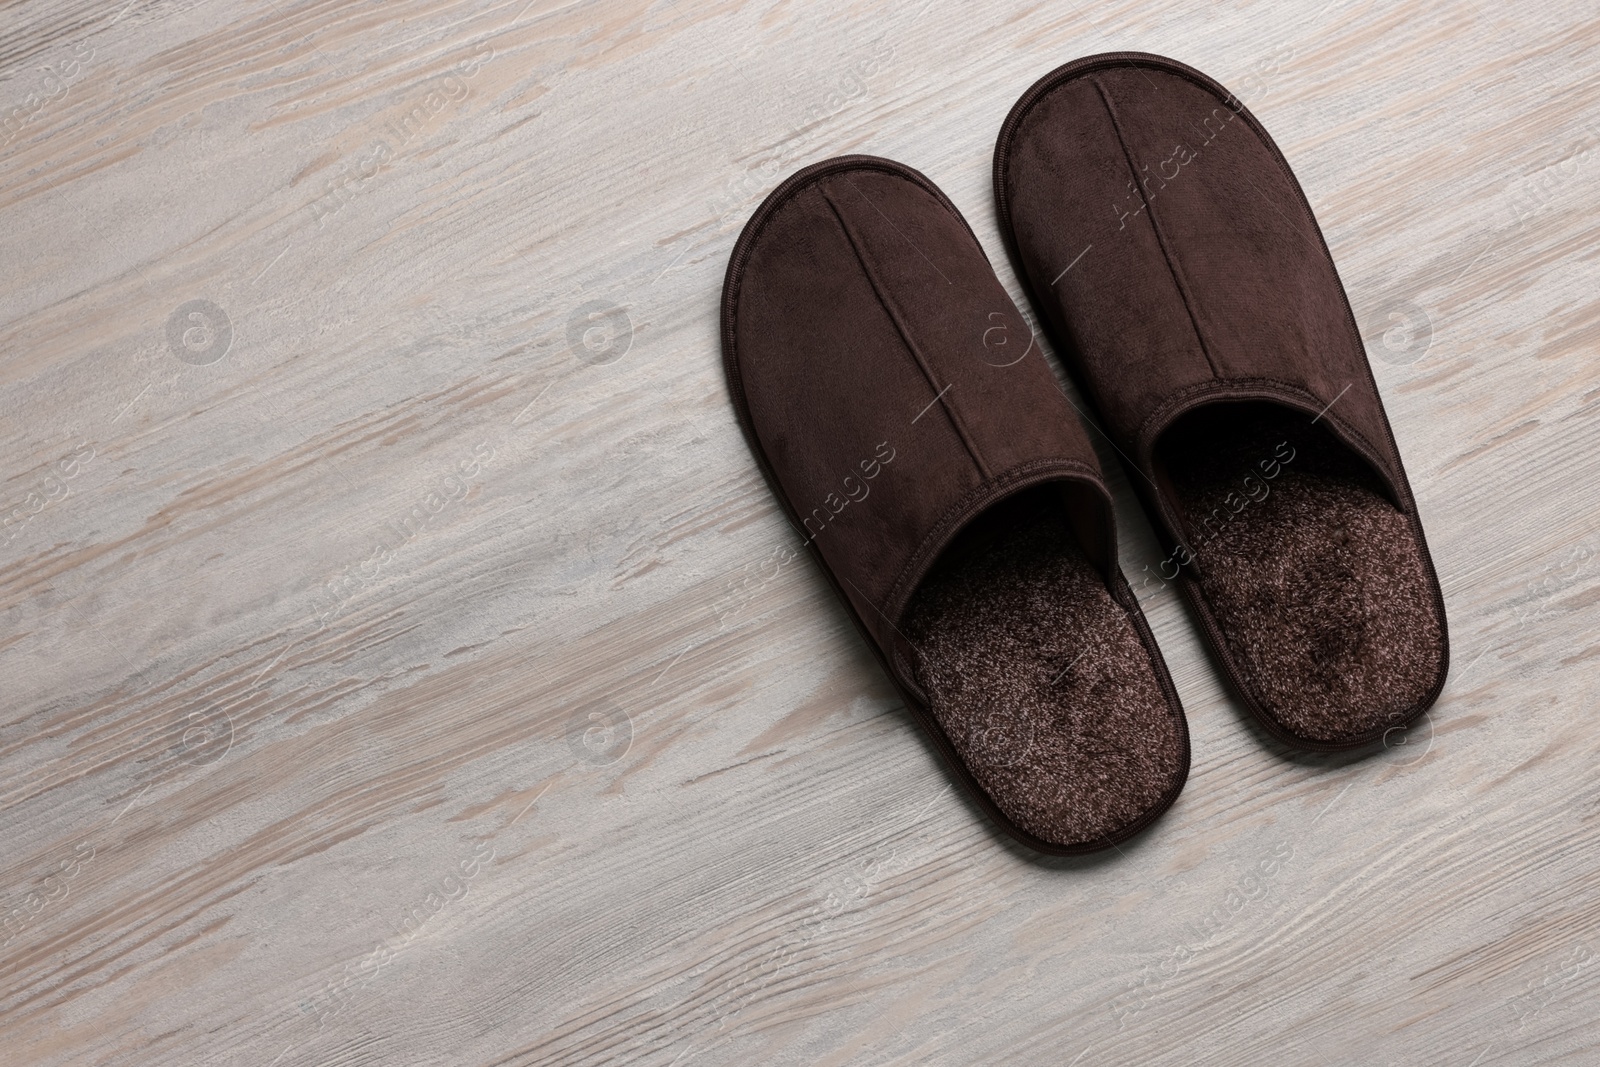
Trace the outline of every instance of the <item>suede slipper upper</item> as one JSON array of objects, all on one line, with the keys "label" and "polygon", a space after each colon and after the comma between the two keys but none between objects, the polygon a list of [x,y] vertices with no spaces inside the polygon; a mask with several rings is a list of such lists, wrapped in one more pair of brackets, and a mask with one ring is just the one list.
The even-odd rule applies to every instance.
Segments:
[{"label": "suede slipper upper", "polygon": [[1423,714],[1444,685],[1448,659],[1444,606],[1409,484],[1341,282],[1304,194],[1273,140],[1237,98],[1199,71],[1160,56],[1114,52],[1069,63],[1041,79],[1014,106],[997,141],[993,178],[1002,234],[1056,345],[1120,453],[1170,555],[1150,578],[1179,581],[1224,672],[1265,727],[1283,741],[1309,749],[1353,748],[1375,742]]},{"label": "suede slipper upper", "polygon": [[1062,854],[1104,848],[1138,832],[1172,803],[1188,771],[1188,733],[1175,692],[1131,591],[1116,566],[1112,510],[1095,456],[1032,336],[962,217],[922,174],[888,160],[850,155],[810,166],[781,183],[747,223],[730,259],[723,295],[723,349],[731,397],[747,439],[783,508],[907,703],[982,808],[1018,839],[1041,851]]}]

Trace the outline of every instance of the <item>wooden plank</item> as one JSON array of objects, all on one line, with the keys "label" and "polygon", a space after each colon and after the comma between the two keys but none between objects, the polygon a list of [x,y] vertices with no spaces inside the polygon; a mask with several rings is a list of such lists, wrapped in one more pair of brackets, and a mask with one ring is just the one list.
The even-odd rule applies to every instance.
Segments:
[{"label": "wooden plank", "polygon": [[[6,1063],[551,1063],[1578,1064],[1593,1061],[1600,922],[1591,692],[1600,655],[1595,198],[1600,162],[1599,24],[1588,5],[1294,3],[864,4],[284,0],[259,7],[216,0],[14,3],[0,32],[0,504],[24,506],[0,546],[0,938],[0,1007]],[[1372,758],[1291,756],[1246,722],[1168,590],[1146,604],[1191,720],[1196,752],[1188,790],[1155,830],[1105,857],[1042,861],[1000,840],[952,783],[811,565],[773,562],[792,540],[737,431],[721,376],[716,313],[724,265],[739,227],[774,184],[806,162],[853,150],[897,157],[931,175],[966,213],[1014,295],[988,192],[993,136],[1017,94],[1057,63],[1109,48],[1172,54],[1232,84],[1275,134],[1309,193],[1350,293],[1422,507],[1449,604],[1455,668],[1427,723]],[[1161,556],[1108,449],[1129,575]]]}]

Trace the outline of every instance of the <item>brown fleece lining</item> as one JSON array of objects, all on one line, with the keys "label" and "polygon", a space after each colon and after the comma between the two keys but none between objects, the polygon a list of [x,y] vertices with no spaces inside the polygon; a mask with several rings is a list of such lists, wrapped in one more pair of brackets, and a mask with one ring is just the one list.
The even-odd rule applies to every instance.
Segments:
[{"label": "brown fleece lining", "polygon": [[1115,837],[1159,806],[1185,768],[1183,729],[1166,699],[1148,651],[1128,613],[1109,593],[1105,578],[1080,549],[1056,487],[1046,486],[1011,497],[982,514],[959,534],[915,592],[905,615],[905,631],[917,650],[916,677],[929,696],[932,713],[983,788],[1006,815],[1026,831],[1051,842],[1081,845]]},{"label": "brown fleece lining", "polygon": [[1161,438],[1157,456],[1173,486],[1197,566],[1192,570],[1245,683],[1266,712],[1294,734],[1316,742],[1335,744],[1375,734],[1406,719],[1428,697],[1443,664],[1442,624],[1434,612],[1429,573],[1413,524],[1389,499],[1374,473],[1309,415],[1262,403],[1211,404],[1183,417]]}]

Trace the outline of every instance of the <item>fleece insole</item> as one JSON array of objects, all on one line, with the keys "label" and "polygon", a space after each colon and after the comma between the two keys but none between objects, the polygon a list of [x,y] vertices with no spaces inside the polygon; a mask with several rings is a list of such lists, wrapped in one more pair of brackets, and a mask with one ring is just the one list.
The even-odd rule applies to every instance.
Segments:
[{"label": "fleece insole", "polygon": [[1422,550],[1410,521],[1389,501],[1374,473],[1310,416],[1266,404],[1224,404],[1203,408],[1182,419],[1162,438],[1161,453],[1185,517],[1201,588],[1247,686],[1270,714],[1302,738],[1331,743],[1355,739],[1394,724],[1426,698],[1437,677],[1443,653],[1442,631]]},{"label": "fleece insole", "polygon": [[1150,657],[1127,612],[1110,597],[1103,575],[1086,558],[1066,524],[1059,501],[1047,488],[1009,498],[967,526],[922,583],[909,605],[904,629],[917,651],[916,676],[930,698],[931,711],[986,792],[1015,823],[1035,835],[1057,842],[1091,842],[1117,833],[1158,805],[1182,770],[1183,740],[1177,716],[1167,703]]}]

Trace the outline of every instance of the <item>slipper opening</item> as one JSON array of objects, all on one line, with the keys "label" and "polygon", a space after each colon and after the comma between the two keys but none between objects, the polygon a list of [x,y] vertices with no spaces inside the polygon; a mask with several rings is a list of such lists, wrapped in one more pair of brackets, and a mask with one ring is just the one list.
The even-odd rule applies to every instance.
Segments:
[{"label": "slipper opening", "polygon": [[1067,483],[1048,483],[1018,492],[987,509],[962,529],[937,559],[909,601],[904,628],[916,652],[915,670],[934,715],[981,785],[1006,815],[1029,833],[1059,846],[1086,845],[1132,833],[1169,801],[1186,769],[1186,741],[1179,716],[1168,703],[1157,664],[1127,608],[1114,597],[1102,564],[1113,550],[1093,512]]},{"label": "slipper opening", "polygon": [[1414,519],[1396,507],[1384,482],[1370,466],[1310,414],[1260,400],[1209,403],[1178,418],[1155,446],[1155,466],[1175,499],[1187,544],[1164,573],[1184,567],[1197,582],[1249,693],[1273,719],[1299,738],[1330,746],[1373,739],[1413,718],[1435,692],[1446,650],[1432,573]]}]

